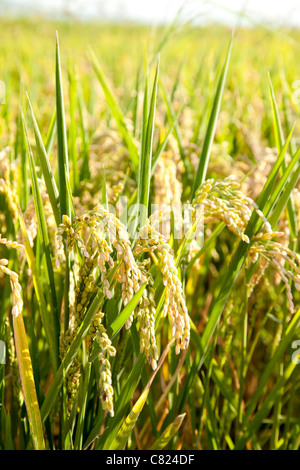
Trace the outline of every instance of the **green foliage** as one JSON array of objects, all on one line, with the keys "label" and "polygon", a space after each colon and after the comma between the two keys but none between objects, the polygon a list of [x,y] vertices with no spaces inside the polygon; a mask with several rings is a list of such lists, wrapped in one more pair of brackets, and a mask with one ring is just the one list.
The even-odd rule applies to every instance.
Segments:
[{"label": "green foliage", "polygon": [[[239,29],[233,38],[225,27],[181,28],[177,20],[168,28],[161,27],[151,32],[142,26],[59,24],[60,51],[55,23],[38,24],[23,20],[2,20],[1,27],[3,41],[0,53],[1,80],[7,83],[6,103],[0,107],[0,339],[6,341],[7,363],[0,365],[0,449],[299,449],[299,366],[292,359],[294,341],[300,337],[299,229],[300,218],[298,124],[299,104],[295,99],[293,83],[300,74],[297,58],[299,31],[288,32]],[[150,245],[142,245],[137,228],[143,227],[152,210],[151,204],[172,204],[170,230],[164,239],[159,231],[153,231]],[[166,305],[180,299],[177,286],[181,286],[190,326],[190,341],[187,349],[176,344],[171,315],[164,316]],[[176,239],[176,224],[182,215],[175,203],[207,204],[202,247],[191,244],[202,217],[194,218],[183,235]],[[109,218],[103,231],[93,225],[99,218],[98,204]],[[23,301],[22,312],[16,316],[10,313],[19,293]],[[110,232],[112,220],[120,221],[115,240]],[[98,249],[107,264],[107,273],[95,257]],[[142,204],[145,209],[139,220],[134,203]],[[143,276],[135,286],[132,277],[139,269]],[[146,353],[156,343],[158,358]],[[70,382],[76,390],[70,406]],[[210,179],[223,182],[225,186],[214,185]],[[111,398],[113,411],[106,404]],[[162,211],[159,222],[167,218]]]}]

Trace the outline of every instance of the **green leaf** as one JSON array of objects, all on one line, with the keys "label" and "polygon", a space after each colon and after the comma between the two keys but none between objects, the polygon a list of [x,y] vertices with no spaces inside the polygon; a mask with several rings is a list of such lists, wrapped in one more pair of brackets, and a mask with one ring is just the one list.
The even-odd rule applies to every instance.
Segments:
[{"label": "green leaf", "polygon": [[202,254],[207,252],[207,250],[210,246],[216,239],[218,237],[225,227],[225,225],[222,221],[214,230],[209,238],[206,242],[204,242],[202,247],[201,248],[194,256],[189,262],[186,267],[186,271],[187,270],[192,267],[195,262]]},{"label": "green leaf", "polygon": [[225,62],[219,79],[215,96],[211,112],[209,121],[204,140],[201,154],[192,192],[191,199],[193,199],[197,190],[201,184],[205,181],[208,164],[216,127],[224,89],[231,54],[233,39],[233,35],[232,37],[229,46]]},{"label": "green leaf", "polygon": [[85,364],[84,371],[84,377],[81,388],[79,392],[79,402],[77,405],[77,409],[79,408],[78,418],[76,425],[76,432],[74,444],[74,448],[78,450],[82,449],[83,433],[85,421],[85,417],[87,405],[88,398],[89,396],[88,391],[88,387],[90,378],[91,370],[91,364]]},{"label": "green leaf", "polygon": [[[104,302],[104,296],[102,290],[98,289],[89,306],[82,322],[78,330],[74,339],[71,344],[54,377],[44,401],[41,410],[41,414],[43,422],[47,418],[55,402],[57,396],[63,383],[63,377],[67,372],[72,364],[73,361],[77,354],[82,342],[90,327],[91,322],[94,316],[102,306]],[[116,263],[108,277],[108,281],[111,283],[120,264]]]},{"label": "green leaf", "polygon": [[[248,244],[243,241],[240,241],[236,250],[233,255],[228,268],[220,280],[220,288],[212,302],[208,317],[209,319],[207,324],[201,337],[200,348],[201,353],[199,362],[195,368],[195,372],[201,367],[205,360],[210,341],[220,319],[226,301],[234,285],[240,271],[246,259],[248,247]],[[269,175],[259,198],[259,207],[261,211],[264,211],[269,196],[273,181],[275,181],[277,175],[280,168],[280,163],[288,146],[288,139],[283,148],[281,153],[278,158],[277,161]],[[260,221],[258,215],[254,212],[251,217],[246,229],[245,234],[249,237],[250,241],[255,232],[257,225]],[[277,189],[277,184],[276,186],[275,192]]]},{"label": "green leaf", "polygon": [[[276,101],[275,94],[270,74],[268,73],[269,84],[270,90],[271,100],[273,115],[273,122],[276,144],[279,153],[284,145],[284,136],[283,131],[280,120],[279,112]],[[297,217],[292,197],[292,196],[287,200],[287,206],[289,226],[291,231],[291,240],[296,240],[298,235],[297,224]],[[285,160],[283,160],[282,165],[282,172],[284,172],[286,168]]]},{"label": "green leaf", "polygon": [[282,376],[278,380],[263,402],[260,408],[256,411],[255,416],[251,419],[252,414],[261,398],[265,387],[274,369],[278,365],[284,354],[289,348],[296,331],[300,324],[300,308],[290,322],[286,330],[285,334],[282,338],[273,355],[268,362],[259,380],[258,384],[249,404],[247,406],[243,421],[243,434],[236,444],[235,449],[242,449],[247,441],[256,432],[263,420],[268,414],[275,400],[277,395],[290,377],[297,364],[291,361],[287,366]]},{"label": "green leaf", "polygon": [[[143,284],[139,290],[128,303],[113,322],[108,328],[108,335],[112,338],[119,332],[126,322],[130,316],[137,305],[145,289],[146,285],[147,284]],[[89,358],[89,362],[93,362],[99,354],[99,350],[102,348],[97,348],[93,352]]]},{"label": "green leaf", "polygon": [[122,311],[114,321],[109,327],[109,330],[112,337],[116,335],[124,325],[131,314],[137,305],[145,289],[146,285],[147,284],[143,284],[138,291],[132,298],[124,308]]},{"label": "green leaf", "polygon": [[49,160],[48,155],[43,142],[36,119],[33,110],[31,103],[27,94],[27,96],[31,117],[33,125],[36,143],[37,149],[38,154],[47,190],[55,219],[57,225],[59,225],[60,221],[58,202],[59,198],[59,194]]},{"label": "green leaf", "polygon": [[271,216],[269,217],[269,221],[271,225],[272,226],[276,226],[279,220],[281,214],[286,206],[290,200],[290,199],[292,192],[296,185],[299,179],[300,175],[300,165],[298,165],[290,180],[284,189],[283,192],[277,202],[276,206],[272,212]]},{"label": "green leaf", "polygon": [[52,308],[51,309],[51,315],[54,328],[54,335],[58,350],[59,343],[59,316],[57,300],[54,277],[51,255],[51,247],[47,229],[46,217],[44,211],[42,200],[40,192],[33,158],[28,138],[26,126],[22,110],[21,115],[24,137],[26,144],[26,151],[29,164],[31,182],[36,215],[37,219],[38,229],[43,251],[45,255],[47,273],[51,292],[50,299]]},{"label": "green leaf", "polygon": [[[102,437],[103,441],[99,446],[102,449],[108,449],[112,444],[124,418],[124,414],[128,408],[131,399],[140,379],[145,361],[145,354],[140,352],[125,384],[122,389],[118,399],[115,404],[115,414],[114,418],[109,417],[107,421],[107,428],[104,432]],[[170,341],[166,347],[160,358],[156,369],[149,380],[144,390],[149,389],[169,350],[171,343]],[[95,435],[95,430],[93,432]]]},{"label": "green leaf", "polygon": [[[104,445],[103,449],[116,450],[124,448],[130,435],[137,420],[146,402],[151,385],[155,377],[168,353],[171,343],[170,341],[166,347],[158,363],[157,367],[151,376],[142,393],[127,417],[123,422],[119,428],[118,432],[112,432],[111,428],[109,428],[109,435]],[[140,354],[137,363],[141,356]],[[139,372],[138,368],[136,372]],[[139,373],[136,375],[139,376]]]},{"label": "green leaf", "polygon": [[43,434],[43,430],[39,406],[35,386],[32,365],[27,340],[22,314],[16,315],[18,316],[13,315],[13,325],[15,344],[22,388],[28,416],[31,431],[31,435],[34,447],[37,450],[45,450],[45,444]]},{"label": "green leaf", "polygon": [[80,173],[80,180],[85,178],[90,179],[89,156],[89,138],[87,130],[85,125],[84,118],[84,113],[85,107],[83,93],[79,77],[76,77],[77,100],[79,113],[79,120],[81,137],[83,157],[83,162]]},{"label": "green leaf", "polygon": [[108,450],[122,450],[125,446],[135,425],[142,410],[146,401],[149,392],[148,388],[142,392],[142,394],[136,402],[129,414],[122,425],[113,441]]},{"label": "green leaf", "polygon": [[294,156],[291,161],[288,167],[284,172],[280,180],[276,183],[277,178],[291,139],[294,129],[295,125],[291,131],[285,143],[282,147],[277,159],[268,176],[267,180],[261,193],[257,201],[258,207],[267,215],[271,212],[278,198],[278,197],[284,186],[299,157],[299,153]]},{"label": "green leaf", "polygon": [[169,137],[172,133],[180,115],[182,111],[183,107],[181,107],[176,115],[170,124],[170,127],[163,141],[164,142],[161,142],[156,151],[155,154],[152,159],[152,173],[154,172],[156,164],[160,156],[164,151],[166,146],[168,142]]},{"label": "green leaf", "polygon": [[173,125],[174,129],[174,134],[178,144],[180,154],[183,161],[185,164],[185,154],[182,142],[182,137],[181,135],[179,126],[178,126],[174,111],[170,100],[168,99],[166,91],[163,85],[162,81],[160,81],[160,87],[162,96],[166,106],[166,112],[168,120],[170,125]]},{"label": "green leaf", "polygon": [[11,432],[11,421],[10,412],[5,413],[5,411],[4,410],[5,418],[5,441],[4,446],[5,450],[14,450],[14,446],[12,437]]},{"label": "green leaf", "polygon": [[159,60],[157,63],[151,98],[148,117],[147,115],[147,124],[146,124],[144,115],[144,122],[143,127],[145,130],[144,145],[142,145],[142,151],[140,159],[138,187],[138,202],[142,211],[140,223],[141,228],[144,224],[148,216],[148,208],[150,188],[152,161],[152,151],[153,141],[154,123],[157,91],[159,68]]},{"label": "green leaf", "polygon": [[94,298],[77,333],[64,358],[61,364],[54,377],[50,387],[43,403],[41,410],[41,414],[43,422],[47,417],[55,401],[63,382],[63,374],[68,371],[73,361],[76,356],[84,337],[88,331],[93,317],[96,314],[104,300],[103,294],[100,290]]}]

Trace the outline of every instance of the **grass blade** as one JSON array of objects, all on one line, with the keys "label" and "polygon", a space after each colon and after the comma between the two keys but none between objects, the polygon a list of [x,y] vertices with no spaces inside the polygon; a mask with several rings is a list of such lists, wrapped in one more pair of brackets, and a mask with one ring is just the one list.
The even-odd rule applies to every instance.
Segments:
[{"label": "grass blade", "polygon": [[75,113],[77,92],[76,89],[76,84],[75,73],[73,64],[69,58],[68,69],[69,98],[69,105],[70,123],[68,131],[70,156],[70,160],[72,167],[72,177],[71,179],[72,183],[72,187],[74,194],[76,194],[79,181],[78,160],[76,143],[77,133],[76,115]]},{"label": "grass blade", "polygon": [[49,155],[51,151],[54,140],[55,133],[56,127],[56,108],[55,108],[52,115],[48,131],[46,138],[45,145],[46,154]]},{"label": "grass blade", "polygon": [[[201,367],[205,360],[210,341],[221,316],[225,303],[231,291],[241,269],[246,259],[248,247],[247,243],[240,241],[238,246],[232,257],[231,263],[220,281],[220,289],[216,297],[212,302],[209,314],[209,319],[200,340],[199,346],[201,353],[199,363],[194,368],[194,374]],[[263,212],[270,193],[270,187],[280,168],[280,164],[278,164],[284,157],[284,153],[288,146],[288,140],[278,158],[278,159],[265,184],[259,199],[259,207]],[[247,226],[245,233],[251,241],[251,239],[255,232],[257,224],[259,220],[257,214],[253,213]]]},{"label": "grass blade", "polygon": [[[131,314],[137,305],[141,297],[146,286],[144,283],[139,290],[127,304],[122,311],[108,328],[109,333],[110,337],[114,337],[121,329],[124,325]],[[99,354],[99,348],[94,351],[89,358],[89,362],[93,362]]]},{"label": "grass blade", "polygon": [[22,110],[21,115],[24,137],[26,144],[26,149],[29,165],[31,182],[36,215],[43,252],[45,255],[47,272],[51,293],[50,297],[51,303],[52,323],[53,321],[55,341],[58,349],[59,341],[59,319],[58,306],[55,285],[53,269],[51,255],[50,242],[47,229],[46,219],[43,207],[42,199],[40,194],[36,172],[34,163],[27,134],[26,126]]},{"label": "grass blade", "polygon": [[168,353],[170,347],[173,342],[173,339],[166,347],[159,360],[156,370],[152,374],[147,384],[142,393],[129,414],[112,440],[111,434],[109,438],[110,443],[107,449],[112,450],[123,449],[145,403],[152,383],[156,375],[164,361]]},{"label": "grass blade", "polygon": [[63,376],[69,369],[77,353],[82,342],[84,337],[88,331],[90,326],[91,321],[93,317],[99,309],[104,299],[102,292],[99,291],[97,295],[94,298],[76,335],[61,364],[54,377],[50,387],[43,403],[41,410],[41,414],[43,422],[47,418],[55,402],[57,396],[63,383]]},{"label": "grass blade", "polygon": [[70,217],[70,206],[68,198],[67,186],[65,177],[65,173],[69,174],[68,150],[67,145],[67,140],[64,105],[62,81],[60,59],[59,50],[58,33],[56,36],[56,111],[57,115],[56,119],[57,123],[57,141],[58,163],[59,185],[60,218],[65,214]]},{"label": "grass blade", "polygon": [[153,444],[151,447],[151,450],[161,450],[165,448],[178,431],[186,415],[186,413],[177,416],[173,422],[169,425],[168,426],[159,437]]},{"label": "grass blade", "polygon": [[201,154],[192,192],[191,199],[193,199],[198,188],[205,180],[212,145],[213,141],[222,98],[230,59],[233,41],[233,36],[230,42],[226,58],[219,80],[210,116],[209,121],[204,140]]},{"label": "grass blade", "polygon": [[135,404],[119,430],[108,450],[120,450],[124,449],[132,431],[145,404],[149,391],[149,389],[145,389]]},{"label": "grass blade", "polygon": [[[284,145],[284,136],[283,131],[280,120],[279,112],[276,101],[275,94],[273,86],[271,79],[270,73],[268,73],[269,84],[270,88],[271,101],[272,105],[273,119],[274,128],[276,144],[279,153]],[[291,239],[295,241],[297,238],[298,233],[297,226],[297,217],[296,215],[292,195],[287,201],[287,207],[289,224],[291,232]],[[283,160],[282,165],[282,172],[284,172],[286,168],[285,160]]]},{"label": "grass blade", "polygon": [[49,349],[51,363],[54,371],[56,371],[58,367],[59,361],[57,344],[55,332],[54,328],[54,324],[51,320],[50,312],[45,300],[43,288],[40,275],[39,275],[34,254],[31,247],[26,230],[25,224],[23,218],[21,211],[18,212],[19,220],[22,235],[24,240],[25,252],[29,269],[31,270],[32,274],[33,283],[41,316],[42,322],[44,327],[48,345]]}]

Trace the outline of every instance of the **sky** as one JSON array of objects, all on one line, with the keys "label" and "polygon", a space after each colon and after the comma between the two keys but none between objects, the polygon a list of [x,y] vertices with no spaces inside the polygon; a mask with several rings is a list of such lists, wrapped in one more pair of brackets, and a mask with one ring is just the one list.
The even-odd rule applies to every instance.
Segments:
[{"label": "sky", "polygon": [[0,0],[0,13],[13,13],[17,12],[26,13],[38,12],[53,16],[59,16],[63,14],[83,20],[87,20],[91,18],[114,19],[119,21],[130,20],[153,24],[168,23],[174,19],[178,10],[182,7],[181,16],[182,20],[193,19],[201,23],[216,21],[228,24],[235,25],[238,17],[241,24],[274,23],[281,25],[291,25],[300,26],[300,0],[294,0],[219,0],[214,1],[208,0]]}]

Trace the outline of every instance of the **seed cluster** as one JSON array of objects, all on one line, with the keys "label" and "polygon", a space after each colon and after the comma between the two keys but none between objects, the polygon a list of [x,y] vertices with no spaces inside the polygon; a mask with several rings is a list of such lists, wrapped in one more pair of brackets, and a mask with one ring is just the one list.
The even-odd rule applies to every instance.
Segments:
[{"label": "seed cluster", "polygon": [[[10,279],[10,283],[13,297],[13,301],[12,316],[17,317],[22,311],[23,305],[23,301],[21,295],[21,286],[19,282],[19,276],[13,271],[7,268],[8,264],[8,260],[4,258],[0,260],[0,270],[4,273],[8,275]],[[0,243],[10,248],[19,249],[23,248],[23,245],[19,244],[20,243],[14,241],[10,241],[5,238],[2,238],[0,233]]]},{"label": "seed cluster", "polygon": [[153,288],[153,280],[151,274],[145,271],[145,276],[147,277],[148,281],[147,285],[143,293],[136,310],[137,327],[140,337],[140,351],[144,352],[153,370],[157,369],[157,363],[159,356],[156,342],[155,331],[155,315],[156,311],[155,298],[155,292]]},{"label": "seed cluster", "polygon": [[265,230],[270,233],[272,231],[270,225],[262,213],[258,208],[255,202],[250,198],[245,196],[240,190],[240,184],[235,182],[233,178],[229,177],[221,181],[216,182],[212,179],[206,180],[197,191],[192,205],[203,205],[204,209],[204,217],[210,219],[218,219],[223,221],[229,229],[245,242],[249,244],[249,238],[244,232],[253,210],[255,210],[263,222]]},{"label": "seed cluster", "polygon": [[[111,254],[114,248],[116,252],[116,258],[119,263],[116,275],[116,280],[121,284],[122,290],[122,299],[125,306],[137,291],[142,283],[146,282],[146,279],[140,270],[134,258],[131,248],[128,232],[118,218],[111,214],[102,206],[98,205],[94,210],[79,217],[75,217],[72,224],[67,216],[63,216],[63,223],[59,226],[57,236],[59,244],[59,248],[57,260],[57,267],[64,259],[63,232],[67,232],[67,248],[70,252],[76,245],[81,253],[82,257],[89,258],[92,256],[97,259],[101,274],[101,281],[103,285],[103,293],[108,298],[112,297],[107,278],[107,263],[111,270],[114,266],[114,262]],[[90,242],[89,247],[80,235],[83,230],[87,228]],[[104,238],[108,237],[108,242]],[[130,323],[126,325],[129,327]]]},{"label": "seed cluster", "polygon": [[[75,297],[70,316],[69,327],[66,331],[62,332],[60,338],[60,357],[63,358],[76,335],[84,317],[87,309],[88,302],[94,287],[94,277],[93,272],[97,264],[97,259],[90,257],[92,258],[83,258],[83,262],[79,269],[78,280],[75,290]],[[71,412],[74,402],[78,392],[81,373],[81,366],[80,362],[76,356],[66,375],[66,387],[67,395],[68,413]]]},{"label": "seed cluster", "polygon": [[[67,405],[67,409],[68,415],[70,415],[77,396],[79,387],[81,372],[81,365],[79,360],[77,356],[76,356],[69,368],[65,376],[66,395]],[[60,356],[62,360],[67,352],[69,347],[73,341],[76,335],[77,330],[73,328],[69,328],[61,334],[60,339]]]},{"label": "seed cluster", "polygon": [[[33,198],[30,199],[24,212],[23,217],[24,222],[28,239],[32,248],[37,235],[38,227],[36,215],[34,202]],[[56,229],[56,225],[51,204],[50,201],[45,184],[42,180],[38,180],[41,198],[46,219],[48,232],[51,237],[51,242],[54,237]],[[17,240],[21,243],[23,243],[23,235],[21,229],[20,229],[17,235]]]},{"label": "seed cluster", "polygon": [[[57,267],[64,262],[65,256],[64,241],[65,237],[67,251],[76,253],[78,248],[81,257],[80,266],[75,291],[75,298],[72,318],[70,318],[70,328],[61,335],[61,356],[64,356],[84,318],[90,298],[95,287],[95,275],[99,271],[103,294],[107,299],[111,299],[113,294],[111,285],[108,279],[109,271],[115,267],[114,255],[118,264],[118,268],[115,274],[115,281],[121,283],[122,299],[125,306],[146,280],[135,259],[132,252],[128,233],[117,217],[111,214],[102,206],[98,205],[94,210],[74,218],[72,224],[68,217],[64,214],[62,222],[58,228],[57,235],[58,246]],[[100,321],[102,317],[99,313],[91,323],[87,341],[88,349],[92,345],[94,337],[102,343],[102,349],[100,362],[103,368],[102,378],[100,382],[101,398],[104,409],[113,414],[111,384],[105,381],[105,377],[109,381],[110,373],[108,356],[112,355],[112,347],[108,342],[108,338],[103,325]],[[79,384],[80,372],[80,364],[76,357],[66,377],[68,394],[69,412],[72,408]],[[133,314],[126,323],[126,328],[130,327],[133,318]]]},{"label": "seed cluster", "polygon": [[263,269],[265,270],[269,264],[273,267],[280,278],[284,283],[286,287],[288,302],[288,306],[291,313],[294,313],[294,306],[292,292],[289,280],[293,281],[295,287],[299,292],[300,288],[300,256],[288,247],[283,245],[274,239],[283,236],[284,232],[274,232],[272,233],[260,233],[255,236],[249,251],[249,257],[252,262],[256,262],[261,255],[263,259]]},{"label": "seed cluster", "polygon": [[173,203],[175,207],[181,205],[182,184],[177,177],[178,167],[178,162],[174,158],[174,153],[170,151],[162,153],[157,163],[154,174],[155,198],[155,203],[161,207],[165,204],[168,205],[171,203]]}]

